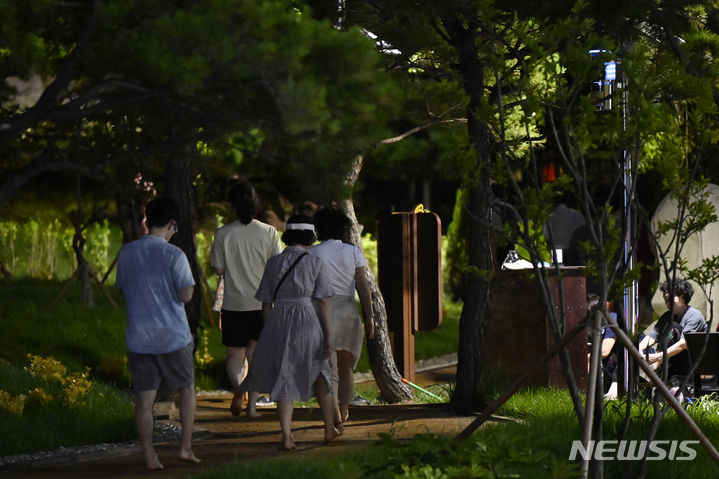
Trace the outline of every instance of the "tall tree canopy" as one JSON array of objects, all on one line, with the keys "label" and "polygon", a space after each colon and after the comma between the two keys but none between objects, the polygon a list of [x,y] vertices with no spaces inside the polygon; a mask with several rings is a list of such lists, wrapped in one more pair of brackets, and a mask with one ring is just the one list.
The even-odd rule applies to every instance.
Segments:
[{"label": "tall tree canopy", "polygon": [[[49,172],[70,171],[103,185],[105,195],[123,200],[129,196],[148,196],[145,186],[149,180],[161,194],[171,195],[181,204],[180,234],[174,239],[189,256],[198,285],[200,281],[192,232],[195,189],[208,172],[219,168],[222,174],[271,175],[281,189],[318,193],[323,200],[338,196],[355,154],[381,137],[386,116],[392,113],[394,90],[380,67],[380,58],[370,39],[357,29],[337,30],[328,20],[319,20],[290,1],[217,0],[202,2],[126,2],[121,0],[66,2],[23,2],[4,0],[0,2],[0,36],[5,41],[0,50],[0,103],[0,209],[27,181]],[[192,329],[199,325],[199,289],[187,309]]]},{"label": "tall tree canopy", "polygon": [[[116,179],[124,172],[134,177],[136,168],[114,168],[129,161],[136,163],[165,155],[175,155],[188,147],[236,160],[243,157],[261,158],[263,168],[283,168],[293,179],[302,170],[309,186],[325,175],[343,170],[336,162],[349,162],[355,153],[379,137],[385,116],[392,111],[392,90],[383,78],[372,43],[358,30],[341,31],[294,8],[291,1],[250,2],[233,0],[219,0],[210,2],[77,2],[73,3],[0,1],[2,36],[6,42],[0,52],[0,64],[5,80],[0,87],[3,109],[0,118],[0,144],[1,158],[0,206],[26,181],[42,172],[68,168],[95,177],[110,173]],[[26,82],[43,84],[39,98],[24,97],[22,103],[17,101]]]},{"label": "tall tree canopy", "polygon": [[[454,397],[457,406],[471,409],[481,402],[482,329],[494,265],[491,255],[493,184],[504,190],[503,200],[512,202],[518,227],[512,240],[532,249],[532,261],[544,260],[548,244],[537,225],[542,225],[553,206],[552,195],[560,189],[580,200],[588,222],[606,227],[611,211],[617,212],[625,196],[636,212],[641,210],[636,198],[641,189],[650,209],[657,197],[637,179],[640,172],[651,186],[661,177],[667,190],[690,179],[691,168],[713,144],[716,81],[713,50],[717,45],[714,37],[715,9],[707,2],[618,2],[610,8],[605,2],[552,2],[551,6],[527,2],[458,1],[420,2],[398,0],[379,3],[358,0],[344,2],[346,23],[357,24],[376,35],[379,49],[384,52],[388,70],[396,74],[405,87],[406,109],[397,130],[405,130],[438,121],[438,112],[456,117],[458,109],[464,110],[465,134],[455,131],[454,149],[441,149],[455,153],[451,163],[463,183],[467,228],[467,293],[462,318],[457,385]],[[631,249],[636,247],[638,223],[630,231],[621,220],[610,231],[595,229],[590,247],[595,255],[589,271],[602,277],[603,295],[620,289],[636,275],[624,260],[624,243]],[[616,60],[629,81],[612,90],[596,91],[592,85],[602,81],[604,61]],[[556,163],[567,175],[555,184],[542,183],[543,146],[548,140]],[[580,418],[584,416],[578,391],[574,388],[575,407]],[[599,182],[605,182],[607,196],[597,195]],[[562,333],[561,318],[556,318],[555,336]],[[603,102],[613,102],[615,109],[598,108]],[[590,49],[603,50],[593,58]]]}]

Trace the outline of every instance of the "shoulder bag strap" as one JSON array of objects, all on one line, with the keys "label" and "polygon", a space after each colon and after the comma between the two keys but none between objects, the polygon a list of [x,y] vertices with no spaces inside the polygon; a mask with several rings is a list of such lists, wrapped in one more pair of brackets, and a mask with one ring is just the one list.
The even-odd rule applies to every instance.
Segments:
[{"label": "shoulder bag strap", "polygon": [[281,278],[275,288],[273,296],[273,301],[274,301],[277,295],[279,289],[282,284],[288,275],[297,264],[302,258],[303,257],[309,253],[305,252],[304,252],[296,259],[286,271]]}]

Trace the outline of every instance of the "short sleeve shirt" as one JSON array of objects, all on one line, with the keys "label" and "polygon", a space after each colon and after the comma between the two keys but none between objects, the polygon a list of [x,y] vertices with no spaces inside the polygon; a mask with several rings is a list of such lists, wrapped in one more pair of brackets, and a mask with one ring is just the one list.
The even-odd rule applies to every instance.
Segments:
[{"label": "short sleeve shirt", "polygon": [[[689,306],[679,321],[678,326],[681,331],[682,338],[685,332],[703,332],[707,330],[707,325],[701,312],[693,307]],[[669,320],[670,313],[664,313],[653,329],[647,335],[654,340],[658,340],[661,330],[661,325],[665,324],[665,322]],[[675,315],[674,319],[677,319]]]},{"label": "short sleeve shirt", "polygon": [[251,311],[261,309],[261,303],[254,298],[264,271],[267,260],[271,257],[279,254],[282,250],[279,234],[273,226],[254,220],[246,225],[239,221],[235,221],[218,229],[215,234],[211,257],[211,265],[215,268],[225,269],[224,280],[224,292],[222,309],[233,311]]},{"label": "short sleeve shirt", "polygon": [[[612,328],[608,326],[603,329],[602,334],[603,339],[609,339],[616,338],[616,334]],[[611,315],[615,322],[617,321],[617,314],[613,312],[608,313]]]},{"label": "short sleeve shirt", "polygon": [[281,255],[273,256],[268,262],[255,298],[260,302],[270,304],[279,299],[288,298],[305,298],[322,299],[332,296],[327,279],[325,262],[318,257],[308,254],[300,259],[281,284],[275,298],[274,293],[281,278],[300,255],[306,252],[304,248],[297,246],[288,246]]},{"label": "short sleeve shirt", "polygon": [[366,261],[360,249],[355,245],[344,243],[339,240],[331,239],[314,246],[310,249],[310,253],[321,258],[325,261],[328,278],[329,286],[333,296],[337,295],[346,296],[354,296],[356,268],[365,267]]},{"label": "short sleeve shirt", "polygon": [[690,306],[681,319],[679,323],[682,329],[682,335],[687,332],[705,332],[707,329],[707,324],[701,312],[697,309]]},{"label": "short sleeve shirt", "polygon": [[156,236],[146,235],[139,239],[126,244],[122,247],[118,256],[116,286],[122,291],[126,301],[127,314],[126,347],[131,352],[143,354],[163,354],[178,350],[193,342],[185,311],[184,304],[178,295],[178,290],[191,286],[195,284],[187,257],[181,249]]}]

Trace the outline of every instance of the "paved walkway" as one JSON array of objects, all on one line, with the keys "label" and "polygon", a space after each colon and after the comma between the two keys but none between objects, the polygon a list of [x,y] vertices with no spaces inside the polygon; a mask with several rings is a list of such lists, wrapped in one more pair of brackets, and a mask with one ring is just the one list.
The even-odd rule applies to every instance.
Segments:
[{"label": "paved walkway", "polygon": [[[346,448],[370,444],[378,439],[378,434],[393,431],[394,436],[399,439],[410,438],[419,433],[432,433],[453,437],[473,420],[475,416],[458,416],[449,411],[444,404],[411,404],[364,406],[351,407],[349,421],[346,426],[344,435],[328,445],[322,445],[323,435],[320,410],[316,408],[296,408],[293,420],[293,432],[298,448],[291,452],[279,451],[278,446],[281,437],[276,408],[272,407],[260,408],[261,417],[255,420],[229,415],[230,392],[198,396],[194,451],[204,462],[197,465],[182,462],[177,459],[178,442],[156,444],[160,460],[165,466],[164,470],[150,473],[152,477],[178,477],[226,463],[239,462],[260,458],[264,459],[285,455],[323,455],[343,452]],[[139,445],[134,445],[97,453],[67,456],[49,461],[11,465],[0,468],[0,477],[42,477],[65,478],[100,477],[148,477]],[[455,367],[450,366],[417,373],[414,382],[422,387],[454,381]],[[169,411],[158,411],[158,420],[177,422],[177,413],[171,406]]]}]

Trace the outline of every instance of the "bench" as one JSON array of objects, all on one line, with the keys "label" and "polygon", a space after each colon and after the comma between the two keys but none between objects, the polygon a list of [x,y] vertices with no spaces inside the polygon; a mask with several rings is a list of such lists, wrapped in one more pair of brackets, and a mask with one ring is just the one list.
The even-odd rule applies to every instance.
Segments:
[{"label": "bench", "polygon": [[691,363],[693,366],[696,358],[700,354],[705,341],[708,341],[705,353],[701,360],[696,366],[693,374],[694,384],[694,396],[698,397],[705,394],[719,393],[719,385],[717,385],[717,376],[719,376],[719,332],[710,332],[707,339],[707,333],[685,333],[684,335],[687,345],[687,349]]}]

